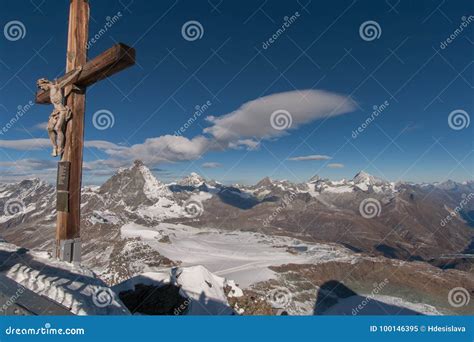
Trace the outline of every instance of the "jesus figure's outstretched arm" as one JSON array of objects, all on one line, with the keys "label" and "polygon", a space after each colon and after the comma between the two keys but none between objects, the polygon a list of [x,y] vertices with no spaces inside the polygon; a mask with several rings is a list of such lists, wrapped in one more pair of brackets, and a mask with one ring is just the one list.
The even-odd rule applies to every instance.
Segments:
[{"label": "jesus figure's outstretched arm", "polygon": [[76,80],[78,75],[79,75],[82,70],[82,67],[78,67],[80,68],[75,69],[71,74],[63,79],[58,85],[61,88],[63,88]]}]

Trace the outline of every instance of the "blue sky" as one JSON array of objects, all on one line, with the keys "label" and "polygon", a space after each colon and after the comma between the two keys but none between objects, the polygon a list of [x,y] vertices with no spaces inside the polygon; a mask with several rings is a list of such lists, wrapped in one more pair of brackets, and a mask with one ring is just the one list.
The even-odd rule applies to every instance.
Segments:
[{"label": "blue sky", "polygon": [[[473,179],[473,123],[461,129],[451,129],[448,120],[450,112],[470,120],[473,113],[473,17],[473,1],[334,1],[325,4],[318,1],[147,1],[143,0],[91,1],[90,38],[100,32],[109,17],[120,16],[89,49],[90,59],[119,41],[135,47],[137,54],[137,65],[89,88],[87,95],[85,139],[90,142],[85,150],[85,184],[101,184],[117,167],[128,165],[137,157],[154,169],[157,177],[166,181],[178,178],[193,171],[227,183],[253,183],[265,176],[302,182],[315,174],[334,179],[351,178],[359,169],[389,180],[432,181]],[[23,38],[7,39],[6,30],[0,38],[0,157],[1,180],[13,180],[33,176],[54,180],[56,160],[51,157],[44,125],[51,110],[50,106],[34,105],[12,124],[8,124],[21,106],[34,99],[35,83],[39,77],[53,78],[64,73],[67,28],[68,2],[18,0],[5,3],[0,17],[2,29],[15,20],[24,26]],[[272,130],[270,116],[276,109],[290,113],[292,125],[286,130]],[[91,118],[102,109],[113,114],[114,125],[102,131],[95,127]],[[192,41],[183,38],[182,26],[189,21],[197,21],[202,27],[202,37]],[[211,105],[178,137],[172,135],[194,115],[196,106]],[[376,21],[378,38],[361,36],[360,26],[367,21]],[[371,117],[371,123],[354,138],[353,132]],[[386,107],[374,118],[373,106]],[[286,18],[292,23],[279,32]],[[274,34],[276,38],[269,46],[263,46]],[[222,131],[231,132],[231,137],[223,136]],[[452,35],[452,41],[441,46]]]}]

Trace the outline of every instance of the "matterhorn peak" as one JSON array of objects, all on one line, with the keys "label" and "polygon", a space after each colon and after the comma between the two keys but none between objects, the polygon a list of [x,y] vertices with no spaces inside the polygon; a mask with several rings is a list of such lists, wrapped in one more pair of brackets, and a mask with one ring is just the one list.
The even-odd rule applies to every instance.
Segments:
[{"label": "matterhorn peak", "polygon": [[145,176],[150,176],[154,178],[155,178],[152,173],[150,169],[145,165],[143,161],[139,160],[135,160],[133,163],[133,164],[129,169],[129,170],[134,171],[134,170],[138,171]]},{"label": "matterhorn peak", "polygon": [[143,161],[137,159],[137,160],[134,161],[133,164],[134,167],[139,167],[144,166],[144,165]]},{"label": "matterhorn peak", "polygon": [[137,170],[142,174],[145,179],[146,182],[157,183],[155,184],[160,184],[160,183],[155,177],[152,173],[150,169],[140,160],[135,160],[130,170]]},{"label": "matterhorn peak", "polygon": [[127,205],[134,205],[146,199],[152,201],[169,195],[170,193],[166,186],[155,178],[151,170],[140,160],[135,160],[131,166],[127,168],[121,168],[100,187],[100,192],[103,193],[113,194],[115,196],[120,196]]}]

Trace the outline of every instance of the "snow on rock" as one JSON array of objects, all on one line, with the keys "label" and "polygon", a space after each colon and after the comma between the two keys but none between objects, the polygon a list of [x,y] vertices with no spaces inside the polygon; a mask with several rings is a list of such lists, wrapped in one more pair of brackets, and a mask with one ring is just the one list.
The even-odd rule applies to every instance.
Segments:
[{"label": "snow on rock", "polygon": [[354,185],[358,188],[363,191],[368,191],[369,188],[367,184],[365,183],[357,183],[359,184]]},{"label": "snow on rock", "polygon": [[360,172],[356,174],[352,181],[354,185],[358,188],[363,191],[367,191],[371,189],[376,193],[390,192],[394,192],[396,191],[395,187],[395,183],[388,182],[384,180],[371,175],[361,170]]},{"label": "snow on rock", "polygon": [[194,172],[193,171],[190,175],[184,178],[177,183],[182,186],[187,186],[198,187],[202,185],[206,182],[205,178]]},{"label": "snow on rock", "polygon": [[343,186],[327,186],[321,189],[322,192],[339,193],[349,193],[353,192],[353,188],[350,186],[345,185]]},{"label": "snow on rock", "polygon": [[97,211],[99,210],[94,210],[91,217],[89,218],[89,222],[92,224],[100,223],[102,224],[106,223],[115,224],[119,224],[120,222],[120,218],[113,212],[109,210]]},{"label": "snow on rock", "polygon": [[232,281],[228,281],[224,278],[215,275],[208,270],[203,266],[194,266],[192,267],[177,267],[167,270],[159,272],[149,272],[141,274],[113,287],[115,293],[119,293],[130,290],[134,290],[138,284],[161,287],[168,284],[172,284],[179,287],[180,294],[188,300],[186,315],[231,315],[236,314],[229,304],[225,292],[225,286],[231,286],[231,292],[233,297],[243,295],[242,291]]},{"label": "snow on rock", "polygon": [[191,195],[190,199],[188,200],[193,201],[197,201],[202,202],[208,200],[212,198],[212,194],[211,194],[207,192],[200,191],[199,193]]},{"label": "snow on rock", "polygon": [[313,198],[324,193],[329,194],[333,193],[334,194],[353,193],[355,191],[361,191],[371,193],[371,192],[384,194],[395,193],[396,191],[396,184],[388,182],[384,180],[371,175],[363,171],[358,172],[351,181],[344,179],[336,181],[334,180],[322,179],[317,176],[313,177],[309,182],[305,184],[309,190],[307,191]]},{"label": "snow on rock", "polygon": [[179,204],[175,201],[171,199],[164,197],[160,197],[152,206],[142,205],[137,209],[137,213],[141,216],[153,219],[158,219],[173,218],[182,217],[184,214],[184,210],[183,206]]},{"label": "snow on rock", "polygon": [[372,185],[381,184],[385,182],[385,181],[382,180],[363,171],[361,171],[355,175],[353,179],[353,182],[356,184],[364,183],[368,185]]},{"label": "snow on rock", "polygon": [[[319,192],[315,190],[315,185],[313,183],[309,182],[310,183],[306,183],[307,189],[307,193],[312,197],[316,197],[320,195],[320,193]],[[304,191],[299,191],[302,192],[306,192]]]},{"label": "snow on rock", "polygon": [[187,202],[178,203],[178,201],[164,197],[160,197],[154,204],[150,206],[144,205],[140,206],[136,211],[142,216],[147,218],[163,220],[164,219],[185,217],[190,215],[186,211],[186,204],[190,201],[202,203],[202,202],[212,198],[212,194],[207,192],[200,191],[200,192],[192,194],[189,198]]},{"label": "snow on rock", "polygon": [[0,242],[0,262],[2,266],[0,270],[6,276],[39,295],[45,296],[69,309],[73,313],[79,315],[126,315],[131,314],[115,293],[102,282],[93,272],[86,268],[55,260],[45,252],[30,251],[5,242]]},{"label": "snow on rock", "polygon": [[230,293],[229,291],[228,297],[234,298],[238,297],[242,297],[244,294],[243,292],[233,280],[229,280],[228,279],[227,284],[230,288]]},{"label": "snow on rock", "polygon": [[147,167],[141,162],[137,161],[135,164],[139,169],[145,181],[143,190],[145,194],[150,200],[157,199],[163,196],[169,195],[171,194],[167,187],[163,184],[157,180],[148,167]]}]

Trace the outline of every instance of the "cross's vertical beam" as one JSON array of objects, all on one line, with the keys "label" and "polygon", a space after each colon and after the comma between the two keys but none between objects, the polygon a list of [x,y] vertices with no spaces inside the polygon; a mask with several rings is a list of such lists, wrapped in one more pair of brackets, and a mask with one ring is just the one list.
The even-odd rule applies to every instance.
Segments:
[{"label": "cross's vertical beam", "polygon": [[[58,211],[57,218],[56,242],[57,246],[56,251],[57,257],[60,257],[60,245],[68,240],[78,239],[80,235],[80,210],[81,188],[83,153],[84,129],[85,99],[85,92],[72,92],[67,99],[67,104],[72,111],[72,118],[67,124],[65,149],[61,161],[70,163],[68,205],[68,211]],[[72,71],[78,67],[86,64],[87,60],[87,49],[89,14],[89,7],[88,0],[70,0],[70,7],[67,52],[66,72]],[[78,256],[72,256],[73,260],[78,260]]]}]

